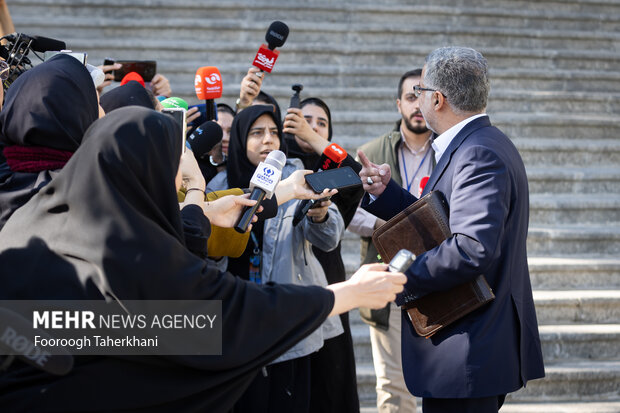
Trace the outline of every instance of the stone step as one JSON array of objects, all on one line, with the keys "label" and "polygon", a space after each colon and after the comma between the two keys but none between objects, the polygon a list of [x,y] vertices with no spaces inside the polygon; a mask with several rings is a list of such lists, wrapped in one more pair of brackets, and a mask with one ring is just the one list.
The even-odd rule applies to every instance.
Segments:
[{"label": "stone step", "polygon": [[579,323],[606,324],[618,323],[620,319],[620,290],[572,290],[568,291],[538,290],[533,291],[538,321],[539,325],[549,325]]},{"label": "stone step", "polygon": [[[287,103],[291,92],[290,86],[295,83],[304,83],[304,94],[322,96],[320,91],[341,88],[346,91],[345,96],[359,90],[369,92],[370,96],[377,99],[383,96],[393,103],[395,98],[398,80],[406,68],[414,68],[410,63],[402,67],[396,67],[383,65],[370,67],[365,65],[361,67],[320,64],[314,62],[303,64],[288,63],[278,60],[277,65],[272,74],[267,75],[263,87],[270,93]],[[581,91],[591,93],[595,92],[614,93],[620,92],[620,73],[591,70],[554,70],[503,68],[490,67],[490,73],[492,94],[503,90],[518,90],[543,96],[545,91],[553,93],[563,91],[574,93]],[[223,99],[234,101],[238,95],[240,81],[250,65],[255,52],[250,55],[240,55],[233,61],[210,62],[206,57],[201,59],[195,56],[183,61],[175,60],[170,55],[163,59],[158,59],[158,70],[169,78],[176,93],[183,97],[193,98],[195,94],[193,88],[193,81],[197,68],[216,63],[224,81],[224,90]],[[107,55],[89,49],[89,62],[99,65]],[[132,55],[125,55],[124,58],[151,58],[148,54],[139,51]],[[388,95],[376,91],[387,87]],[[120,58],[121,50],[109,56]],[[394,110],[392,106],[385,110]]]},{"label": "stone step", "polygon": [[[599,324],[589,325],[540,325],[539,330],[543,354],[545,362],[554,362],[558,360],[572,360],[576,359],[591,360],[604,360],[617,359],[620,354],[620,324]],[[357,324],[352,326],[352,333],[356,363],[361,364],[372,364],[372,352],[369,331],[370,327],[365,324]]]},{"label": "stone step", "polygon": [[[542,412],[555,413],[616,413],[620,412],[620,400],[605,401],[583,402],[579,401],[567,402],[540,402],[518,403],[509,401],[505,402],[501,409],[501,413],[538,413]],[[364,401],[360,408],[360,413],[379,413],[374,402],[375,401]],[[418,398],[416,413],[422,413],[422,399]]]},{"label": "stone step", "polygon": [[544,169],[557,166],[563,169],[570,166],[591,167],[598,170],[600,166],[611,166],[620,165],[620,140],[606,140],[558,139],[538,137],[534,138],[518,138],[512,139],[519,151],[526,166],[544,165]]},{"label": "stone step", "polygon": [[544,165],[543,161],[537,165],[533,166],[526,165],[529,184],[530,195],[543,194],[551,194],[558,195],[563,193],[572,194],[586,194],[585,196],[596,197],[596,194],[616,194],[620,193],[620,169],[617,165],[611,166],[604,165],[577,167]]},{"label": "stone step", "polygon": [[[546,378],[528,382],[527,387],[509,395],[506,403],[540,402],[542,400],[549,402],[600,402],[606,399],[617,403],[620,398],[620,361],[563,361],[556,363],[548,363],[545,367]],[[376,380],[374,374],[374,370],[371,364],[357,365],[358,390],[361,400],[365,403],[372,402],[376,396],[375,389]]]},{"label": "stone step", "polygon": [[552,290],[573,289],[620,289],[620,259],[616,257],[612,258],[596,258],[588,257],[578,258],[571,256],[564,257],[555,256],[551,257],[529,257],[528,262],[531,282],[534,289]]},{"label": "stone step", "polygon": [[551,413],[616,413],[620,412],[620,400],[612,400],[610,401],[603,401],[583,402],[579,401],[567,402],[542,402],[520,403],[513,403],[509,401],[501,408],[501,413],[538,413],[542,412]]},{"label": "stone step", "polygon": [[[140,39],[110,38],[88,39],[72,38],[67,40],[68,46],[76,50],[82,49],[97,54],[119,54],[123,57],[130,56],[134,58],[140,52],[156,60],[170,57],[171,53],[181,61],[194,59],[196,55],[204,56],[204,60],[219,63],[237,61],[240,56],[249,56],[248,60],[254,57],[258,45],[254,41],[232,42],[221,44],[196,39],[183,41],[155,38]],[[429,46],[408,45],[370,45],[354,44],[344,48],[341,45],[321,42],[309,43],[287,43],[283,47],[277,63],[298,64],[308,64],[316,61],[316,52],[320,51],[321,61],[326,64],[354,65],[362,67],[391,64],[401,67],[408,67],[412,61],[422,62],[429,51]],[[570,49],[564,50],[496,47],[478,47],[488,60],[489,67],[498,68],[520,67],[552,70],[564,69],[612,71],[620,69],[620,52]]]},{"label": "stone step", "polygon": [[617,256],[620,252],[620,228],[617,223],[609,224],[601,223],[597,224],[564,224],[560,226],[552,225],[530,225],[529,229],[527,247],[529,256],[569,255],[590,256],[594,257]]},{"label": "stone step", "polygon": [[[613,31],[576,30],[572,27],[534,31],[529,27],[506,27],[495,24],[483,25],[454,24],[450,16],[442,16],[434,25],[427,21],[425,25],[411,25],[395,26],[393,22],[386,23],[366,22],[351,22],[341,25],[335,25],[330,22],[309,22],[302,20],[303,15],[296,15],[296,20],[289,20],[290,32],[287,42],[327,42],[340,44],[343,48],[355,44],[373,45],[396,44],[407,45],[414,36],[419,44],[472,44],[478,48],[491,47],[553,49],[560,50],[569,48],[598,50],[615,49],[620,45],[620,36]],[[73,38],[97,38],[122,32],[125,38],[149,38],[154,31],[163,38],[175,38],[181,41],[208,37],[210,42],[220,43],[244,41],[262,38],[271,21],[256,20],[248,22],[246,16],[235,19],[211,18],[204,10],[201,15],[182,17],[173,17],[160,13],[153,13],[148,20],[130,15],[125,17],[105,16],[77,19],[73,16],[61,15],[53,19],[32,14],[14,19],[14,24],[25,32],[43,31],[53,37],[64,37],[69,32]]]},{"label": "stone step", "polygon": [[[620,190],[612,193],[606,193],[602,191],[596,191],[599,193],[549,193],[545,194],[537,193],[530,194],[530,226],[539,223],[548,225],[555,224],[565,224],[578,223],[582,224],[595,223],[620,223]],[[620,189],[620,168],[616,172],[618,189]],[[589,183],[584,183],[585,187]]]},{"label": "stone step", "polygon": [[198,16],[213,19],[247,19],[270,21],[276,19],[290,20],[291,16],[305,22],[317,23],[338,21],[347,23],[388,24],[398,28],[408,26],[412,19],[419,19],[432,26],[458,19],[460,26],[482,27],[491,26],[544,30],[559,29],[609,31],[615,30],[618,19],[618,6],[613,2],[590,2],[585,9],[570,2],[559,3],[550,1],[537,2],[535,6],[526,1],[478,2],[474,5],[462,7],[449,0],[437,1],[430,5],[413,5],[405,1],[364,2],[312,3],[300,1],[291,1],[276,5],[267,2],[233,1],[205,7],[203,2],[183,0],[175,2],[175,7],[167,7],[167,2],[145,0],[128,3],[121,1],[81,0],[80,4],[87,7],[70,9],[66,7],[75,4],[75,0],[53,1],[11,0],[11,12],[26,15],[28,11],[36,15],[41,11],[49,13],[86,17],[103,14],[118,18],[130,16],[154,15],[161,14],[173,18],[190,18]]}]

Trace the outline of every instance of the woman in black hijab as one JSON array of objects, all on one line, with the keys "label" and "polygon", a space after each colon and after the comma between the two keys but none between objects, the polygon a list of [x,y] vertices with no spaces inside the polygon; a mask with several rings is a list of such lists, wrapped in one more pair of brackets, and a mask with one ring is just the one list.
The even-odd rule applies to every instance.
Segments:
[{"label": "woman in black hijab", "polygon": [[[359,401],[357,389],[355,360],[348,313],[340,314],[344,330],[343,334],[325,341],[324,347],[311,356],[311,411],[343,413],[348,412],[359,412]],[[326,142],[331,142],[333,129],[330,109],[324,101],[314,96],[301,101],[301,109],[290,109],[286,119],[291,121],[287,125],[296,125],[295,132],[305,138],[309,134],[313,133]],[[327,253],[313,245],[313,251],[325,272],[329,284],[341,282],[346,279],[346,272],[341,253],[341,244],[339,243],[336,249]],[[288,135],[286,141],[290,156],[302,159],[305,169],[316,169],[321,156],[304,140],[297,136]],[[345,228],[349,224],[354,215],[363,193],[363,189],[343,190],[332,198],[344,220]],[[356,167],[356,162],[349,156],[345,163]]]},{"label": "woman in black hijab", "polygon": [[105,112],[108,113],[117,108],[128,106],[139,106],[151,109],[156,109],[156,98],[144,87],[136,81],[131,81],[123,85],[115,88],[102,95],[100,99],[100,103]]},{"label": "woman in black hijab", "polygon": [[24,204],[45,185],[49,182],[57,170],[61,169],[80,145],[85,131],[100,115],[97,93],[92,79],[87,69],[77,59],[64,54],[60,54],[22,74],[8,89],[3,109],[0,113],[0,141],[6,161],[0,165],[0,229],[15,210]]},{"label": "woman in black hijab", "polygon": [[82,147],[50,183],[12,216],[0,233],[0,300],[84,299],[143,300],[222,300],[222,356],[146,357],[77,357],[73,370],[67,376],[55,377],[18,362],[0,376],[0,405],[8,411],[66,412],[111,411],[169,412],[224,412],[229,410],[261,366],[273,359],[317,327],[329,313],[346,311],[356,305],[369,304],[358,298],[376,289],[378,279],[386,280],[383,296],[375,293],[371,305],[381,306],[401,289],[406,277],[380,272],[385,266],[368,267],[367,279],[376,278],[360,291],[364,278],[328,291],[320,287],[260,286],[245,282],[227,273],[219,273],[186,249],[176,195],[175,181],[181,153],[181,137],[173,119],[148,109],[129,107],[116,110],[94,124],[86,133]]}]

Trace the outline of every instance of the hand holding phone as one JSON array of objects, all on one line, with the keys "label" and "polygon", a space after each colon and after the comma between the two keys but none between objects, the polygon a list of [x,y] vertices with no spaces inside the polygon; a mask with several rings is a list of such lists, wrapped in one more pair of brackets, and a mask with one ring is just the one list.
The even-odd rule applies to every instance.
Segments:
[{"label": "hand holding phone", "polygon": [[107,57],[104,61],[104,65],[111,65],[115,63],[122,64],[121,68],[113,71],[114,81],[119,82],[124,78],[127,73],[132,72],[136,72],[142,77],[145,82],[150,82],[156,74],[156,61],[148,60],[115,60]]},{"label": "hand holding phone", "polygon": [[321,171],[311,174],[305,175],[305,179],[308,184],[316,193],[320,193],[327,189],[341,189],[354,187],[363,185],[359,177],[351,167],[346,166],[340,168]]},{"label": "hand holding phone", "polygon": [[186,132],[187,128],[186,119],[186,115],[187,111],[183,108],[164,108],[161,112],[172,116],[175,120],[181,131],[182,139],[182,152],[185,152],[186,146]]}]

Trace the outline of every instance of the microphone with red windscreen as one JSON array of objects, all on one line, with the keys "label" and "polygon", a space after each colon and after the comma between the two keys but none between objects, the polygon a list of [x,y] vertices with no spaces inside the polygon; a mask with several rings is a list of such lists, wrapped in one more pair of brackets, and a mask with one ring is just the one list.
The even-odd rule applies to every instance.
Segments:
[{"label": "microphone with red windscreen", "polygon": [[[315,169],[317,172],[326,170],[339,168],[347,156],[347,152],[342,147],[335,143],[332,143],[326,147],[321,156]],[[306,214],[311,208],[326,199],[320,199],[318,200],[304,200],[297,205],[293,219],[293,226],[297,226]]]},{"label": "microphone with red windscreen", "polygon": [[136,81],[142,85],[144,88],[145,86],[145,82],[141,75],[136,72],[130,72],[125,75],[121,81],[120,85],[122,86],[126,84],[130,81]]},{"label": "microphone with red windscreen", "polygon": [[207,121],[216,119],[216,110],[214,100],[220,98],[222,95],[223,87],[220,73],[217,67],[213,66],[205,66],[199,68],[196,73],[194,85],[196,94],[199,100],[204,100],[206,105],[206,119]]},{"label": "microphone with red windscreen", "polygon": [[262,44],[257,53],[252,65],[266,72],[270,73],[280,53],[274,49],[277,47],[281,47],[285,42],[289,33],[289,29],[287,25],[280,21],[274,21],[269,27],[266,33],[265,40],[268,45]]}]

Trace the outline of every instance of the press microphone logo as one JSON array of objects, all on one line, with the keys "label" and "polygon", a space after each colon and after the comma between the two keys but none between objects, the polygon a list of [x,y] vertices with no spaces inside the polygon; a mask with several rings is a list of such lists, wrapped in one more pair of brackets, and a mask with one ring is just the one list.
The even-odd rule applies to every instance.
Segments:
[{"label": "press microphone logo", "polygon": [[279,52],[275,50],[270,50],[267,46],[263,44],[259,49],[253,63],[254,66],[264,71],[269,73],[271,72],[279,54]]},{"label": "press microphone logo", "polygon": [[273,176],[275,172],[272,169],[268,168],[264,168],[263,172],[266,176],[270,177]]},{"label": "press microphone logo", "polygon": [[221,79],[218,73],[212,73],[211,76],[207,77],[205,77],[205,80],[208,84],[213,85],[217,84],[217,83],[221,82]]},{"label": "press microphone logo", "polygon": [[196,74],[194,84],[195,88],[200,86],[201,84],[201,78],[200,74]]},{"label": "press microphone logo", "polygon": [[283,39],[284,41],[284,36],[270,29],[269,34],[270,35],[282,41]]}]

